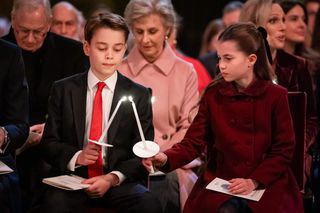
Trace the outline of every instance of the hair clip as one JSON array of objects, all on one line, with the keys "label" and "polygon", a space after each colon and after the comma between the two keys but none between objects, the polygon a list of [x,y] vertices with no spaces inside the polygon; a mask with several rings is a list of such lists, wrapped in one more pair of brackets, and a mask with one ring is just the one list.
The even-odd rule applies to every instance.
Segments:
[{"label": "hair clip", "polygon": [[262,37],[263,39],[266,52],[269,63],[272,65],[272,57],[270,47],[267,40],[267,34],[268,36],[266,29],[262,27],[260,25],[257,29]]}]

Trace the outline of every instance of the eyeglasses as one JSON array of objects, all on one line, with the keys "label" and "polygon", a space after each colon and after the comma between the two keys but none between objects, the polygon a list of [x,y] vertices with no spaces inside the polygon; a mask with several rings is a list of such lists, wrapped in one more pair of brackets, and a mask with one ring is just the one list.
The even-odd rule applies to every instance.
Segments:
[{"label": "eyeglasses", "polygon": [[17,34],[23,38],[24,38],[28,37],[30,33],[34,36],[35,39],[40,39],[44,37],[46,35],[47,31],[46,29],[34,30],[32,30],[24,28],[17,28],[15,29],[14,29]]}]

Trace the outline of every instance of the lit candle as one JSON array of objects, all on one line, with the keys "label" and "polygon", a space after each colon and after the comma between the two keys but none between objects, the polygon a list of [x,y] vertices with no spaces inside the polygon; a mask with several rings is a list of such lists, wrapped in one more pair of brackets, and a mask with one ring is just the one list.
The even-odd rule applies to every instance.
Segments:
[{"label": "lit candle", "polygon": [[143,143],[144,149],[147,149],[144,135],[140,121],[137,111],[136,106],[133,100],[132,96],[129,96],[128,98],[129,100],[132,104],[132,106],[136,120],[138,127],[140,135],[141,138]]},{"label": "lit candle", "polygon": [[[121,98],[118,102],[115,109],[112,114],[103,133],[100,138],[98,142],[98,143],[102,143],[103,138],[105,137],[108,131],[109,127],[110,127],[113,120],[116,114],[122,103],[122,102],[127,100],[127,97],[125,96]],[[98,141],[89,140],[89,141],[96,142]]]},{"label": "lit candle", "polygon": [[152,105],[155,101],[155,96],[152,96],[151,99],[151,103]]}]

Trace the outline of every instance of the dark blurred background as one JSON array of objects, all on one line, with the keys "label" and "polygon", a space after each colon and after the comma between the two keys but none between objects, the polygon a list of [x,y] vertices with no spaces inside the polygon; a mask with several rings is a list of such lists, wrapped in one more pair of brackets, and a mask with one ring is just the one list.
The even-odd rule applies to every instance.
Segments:
[{"label": "dark blurred background", "polygon": [[[178,47],[186,54],[190,56],[197,57],[199,51],[201,40],[202,34],[207,24],[212,19],[221,17],[222,7],[232,0],[171,0],[174,6],[179,15],[183,17],[183,25],[178,36]],[[109,8],[113,12],[122,15],[125,7],[129,0],[66,0],[74,5],[83,12],[84,16],[87,17],[89,13],[99,5],[103,5]],[[9,18],[13,0],[0,0],[0,16],[4,16]],[[52,5],[62,0],[50,0]]]}]

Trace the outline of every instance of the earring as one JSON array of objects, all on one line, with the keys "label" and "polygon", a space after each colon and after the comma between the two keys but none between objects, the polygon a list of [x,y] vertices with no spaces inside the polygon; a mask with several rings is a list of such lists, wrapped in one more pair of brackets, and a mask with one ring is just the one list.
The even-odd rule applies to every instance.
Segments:
[{"label": "earring", "polygon": [[167,34],[165,37],[165,40],[169,40],[167,39],[169,38]]},{"label": "earring", "polygon": [[176,39],[174,39],[173,44],[176,45],[178,44],[176,43],[178,43]]}]

